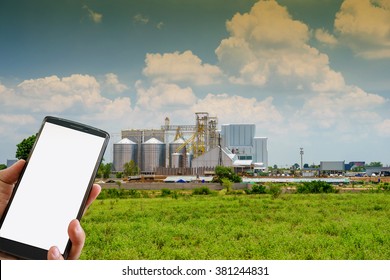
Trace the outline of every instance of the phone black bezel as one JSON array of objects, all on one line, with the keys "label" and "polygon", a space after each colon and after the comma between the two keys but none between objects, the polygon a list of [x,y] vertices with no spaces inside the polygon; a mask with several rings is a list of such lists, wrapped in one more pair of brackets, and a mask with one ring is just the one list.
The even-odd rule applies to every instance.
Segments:
[{"label": "phone black bezel", "polygon": [[[109,134],[102,130],[85,124],[61,118],[51,116],[47,116],[43,120],[35,142],[27,159],[24,167],[18,180],[15,184],[14,188],[9,201],[0,220],[0,230],[2,226],[13,199],[18,188],[20,182],[27,167],[32,154],[38,141],[45,124],[50,123],[91,134],[105,139],[102,146],[96,163],[90,178],[90,180],[85,193],[77,215],[76,219],[80,220],[86,207],[86,203],[96,176],[97,172],[110,138]],[[48,250],[40,248],[27,244],[22,243],[12,240],[6,238],[0,237],[0,251],[7,253],[21,259],[34,259],[38,260],[43,259],[47,259]],[[65,259],[67,258],[72,245],[69,239],[63,255]]]}]

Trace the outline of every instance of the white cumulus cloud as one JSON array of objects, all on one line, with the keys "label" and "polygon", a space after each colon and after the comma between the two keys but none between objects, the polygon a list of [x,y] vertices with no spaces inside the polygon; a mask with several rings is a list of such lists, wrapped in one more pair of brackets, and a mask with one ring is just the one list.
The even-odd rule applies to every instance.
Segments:
[{"label": "white cumulus cloud", "polygon": [[233,83],[245,85],[252,85],[266,87],[283,87],[289,89],[310,89],[313,83],[322,84],[326,82],[323,78],[329,78],[329,59],[327,55],[320,52],[315,48],[309,45],[310,31],[308,26],[302,22],[293,19],[286,8],[281,6],[275,1],[258,1],[248,13],[235,15],[226,25],[231,37],[222,40],[216,51],[221,69],[229,75],[229,80]]},{"label": "white cumulus cloud", "polygon": [[56,76],[27,80],[24,81],[18,85],[11,100],[15,106],[19,105],[23,108],[32,110],[34,112],[51,112],[56,113],[63,112],[76,106],[80,106],[86,108],[92,108],[104,101],[100,95],[100,85],[93,76],[75,74],[68,77],[60,78]]},{"label": "white cumulus cloud", "polygon": [[141,108],[146,111],[151,110],[153,111],[161,109],[165,110],[178,109],[183,107],[187,107],[194,103],[195,103],[196,99],[195,95],[190,87],[182,88],[175,84],[161,83],[155,84],[149,88],[145,88],[139,80],[136,84],[137,96],[137,101],[136,106]]},{"label": "white cumulus cloud", "polygon": [[338,41],[336,37],[332,34],[330,34],[327,30],[320,28],[322,29],[316,29],[315,33],[315,37],[318,41],[322,43],[330,46],[334,46],[338,44]]},{"label": "white cumulus cloud", "polygon": [[359,56],[370,59],[390,58],[390,0],[345,0],[336,16],[334,27],[341,41],[346,44]]},{"label": "white cumulus cloud", "polygon": [[[279,89],[300,93],[297,97],[302,99],[302,107],[295,103],[285,114],[279,103],[275,106],[276,110],[285,121],[282,125],[286,125],[285,129],[295,134],[298,126],[299,131],[307,133],[335,127],[335,131],[344,131],[346,123],[353,127],[365,127],[368,121],[371,125],[381,120],[380,115],[387,101],[382,97],[374,93],[368,93],[356,86],[346,84],[343,74],[331,68],[328,56],[309,44],[310,28],[304,23],[293,19],[286,8],[281,6],[275,1],[258,1],[248,13],[237,14],[226,24],[230,37],[222,40],[216,51],[219,61],[219,66],[229,77],[229,81],[235,84],[246,86],[250,85],[272,90],[277,93]],[[334,45],[338,43],[337,39],[327,31],[323,29],[315,30],[316,39],[327,44]],[[246,109],[239,112],[229,112],[229,114],[239,114],[241,118],[245,118]],[[353,123],[349,118],[360,114],[368,117],[364,119],[354,118]],[[278,116],[272,112],[265,110],[269,116]],[[217,103],[209,102],[214,106],[219,107]],[[247,108],[252,108],[250,104],[246,104]],[[374,114],[369,114],[375,110],[379,110]]]},{"label": "white cumulus cloud", "polygon": [[201,99],[192,107],[192,111],[196,112],[199,111],[205,111],[210,113],[211,115],[215,115],[226,123],[235,123],[240,122],[244,123],[246,122],[251,123],[255,122],[266,126],[269,128],[277,124],[281,123],[284,119],[282,115],[273,103],[273,97],[268,97],[260,101],[255,98],[247,98],[235,95],[233,97],[225,93],[223,94],[208,94],[205,98]]},{"label": "white cumulus cloud", "polygon": [[336,94],[322,93],[306,99],[302,109],[298,110],[295,116],[297,120],[303,121],[311,127],[315,128],[328,129],[332,128],[339,133],[345,132],[345,127],[357,129],[366,125],[375,125],[381,118],[380,114],[372,110],[386,105],[387,100],[379,95],[368,93],[357,87],[347,86],[345,94]]},{"label": "white cumulus cloud", "polygon": [[112,91],[116,93],[121,93],[129,88],[128,87],[128,86],[120,82],[117,75],[113,73],[107,73],[105,76],[104,84],[105,90]]},{"label": "white cumulus cloud", "polygon": [[155,82],[182,82],[193,83],[197,85],[207,85],[217,83],[222,74],[219,68],[213,65],[202,63],[201,59],[190,51],[186,51],[182,53],[177,52],[161,54],[147,54],[145,61],[146,66],[143,70],[143,74],[151,79]]},{"label": "white cumulus cloud", "polygon": [[[94,76],[74,74],[70,76],[61,78],[57,76],[51,76],[42,78],[26,80],[12,88],[0,87],[0,103],[5,105],[3,112],[11,113],[20,112],[24,112],[25,115],[29,113],[32,115],[39,114],[74,114],[80,116],[94,114],[98,116],[102,114],[101,118],[109,116],[105,112],[115,112],[114,117],[118,118],[131,110],[130,105],[130,99],[126,97],[111,99],[102,96],[101,91],[101,86]],[[114,107],[118,109],[109,109]]]}]

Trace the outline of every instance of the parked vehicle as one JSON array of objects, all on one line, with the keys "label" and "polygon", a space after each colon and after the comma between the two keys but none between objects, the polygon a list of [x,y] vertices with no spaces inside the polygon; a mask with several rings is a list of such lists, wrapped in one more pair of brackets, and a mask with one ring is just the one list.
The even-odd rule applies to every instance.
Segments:
[{"label": "parked vehicle", "polygon": [[379,176],[384,177],[390,176],[390,171],[381,171],[379,174]]}]

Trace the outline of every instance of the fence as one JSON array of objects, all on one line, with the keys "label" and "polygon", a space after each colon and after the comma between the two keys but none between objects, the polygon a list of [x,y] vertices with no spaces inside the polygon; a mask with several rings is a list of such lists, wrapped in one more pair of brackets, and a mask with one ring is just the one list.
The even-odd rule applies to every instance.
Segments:
[{"label": "fence", "polygon": [[210,173],[214,172],[215,168],[213,167],[208,167],[188,168],[175,168],[157,167],[155,170],[155,174],[158,175],[174,176],[179,175],[196,175],[203,176]]}]

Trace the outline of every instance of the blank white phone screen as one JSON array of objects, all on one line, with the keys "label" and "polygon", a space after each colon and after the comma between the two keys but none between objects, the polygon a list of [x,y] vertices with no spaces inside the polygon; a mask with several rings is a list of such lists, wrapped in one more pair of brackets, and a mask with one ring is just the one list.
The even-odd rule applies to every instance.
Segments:
[{"label": "blank white phone screen", "polygon": [[63,254],[69,238],[67,231],[69,223],[76,218],[96,164],[105,139],[101,137],[71,129],[47,122],[44,126],[14,198],[3,224],[0,233],[1,237],[27,244],[47,250],[52,246],[57,246]]}]

